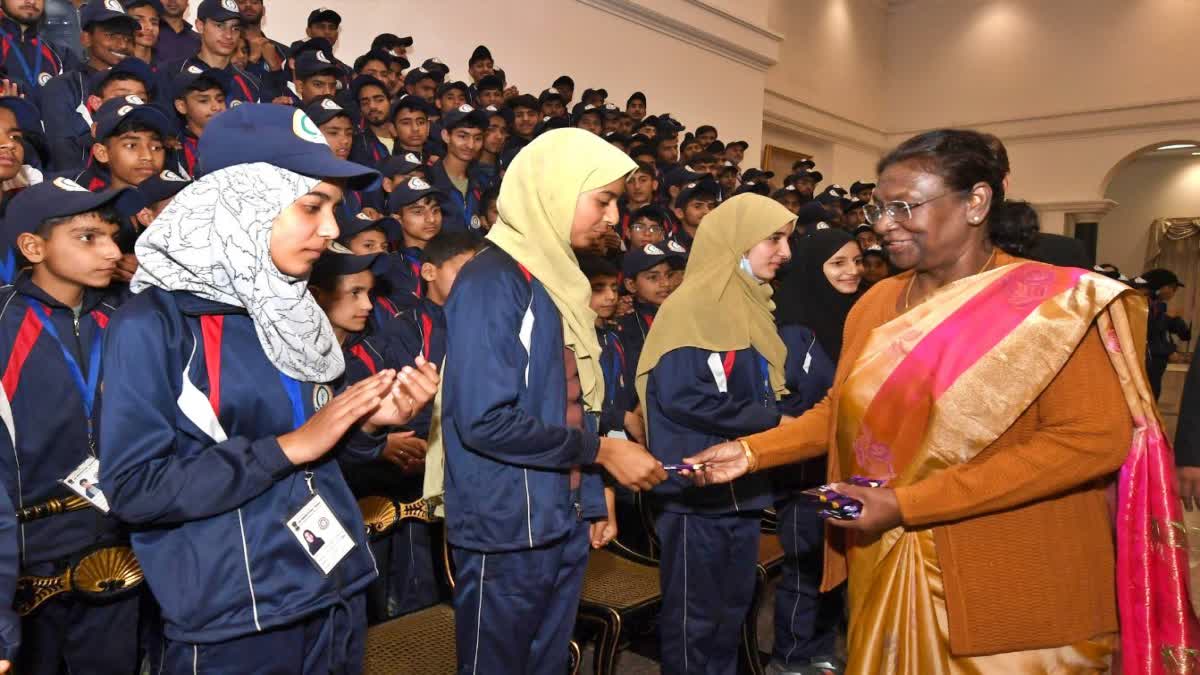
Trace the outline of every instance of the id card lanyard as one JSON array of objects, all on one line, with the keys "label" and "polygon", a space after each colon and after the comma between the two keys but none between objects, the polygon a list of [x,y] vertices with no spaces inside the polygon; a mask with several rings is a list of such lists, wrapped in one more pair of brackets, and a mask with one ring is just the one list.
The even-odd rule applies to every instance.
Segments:
[{"label": "id card lanyard", "polygon": [[51,309],[42,303],[37,303],[37,307],[47,316],[44,322],[38,314],[37,309],[31,314],[41,325],[43,329],[59,346],[73,381],[81,396],[87,419],[87,427],[89,451],[92,456],[96,455],[94,436],[93,409],[100,375],[102,338],[100,330],[95,330],[88,355],[88,370],[86,378],[80,365],[62,340],[51,318]]}]

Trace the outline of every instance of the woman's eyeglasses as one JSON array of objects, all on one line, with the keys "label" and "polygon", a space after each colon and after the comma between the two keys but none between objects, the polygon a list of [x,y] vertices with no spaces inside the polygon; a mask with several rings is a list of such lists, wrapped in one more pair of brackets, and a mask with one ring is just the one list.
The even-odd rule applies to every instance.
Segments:
[{"label": "woman's eyeglasses", "polygon": [[969,190],[958,190],[948,192],[915,204],[910,204],[904,201],[891,201],[880,204],[875,202],[869,203],[864,206],[864,214],[868,223],[874,225],[881,221],[885,215],[898,225],[911,219],[913,211],[919,207],[947,196],[964,192]]}]

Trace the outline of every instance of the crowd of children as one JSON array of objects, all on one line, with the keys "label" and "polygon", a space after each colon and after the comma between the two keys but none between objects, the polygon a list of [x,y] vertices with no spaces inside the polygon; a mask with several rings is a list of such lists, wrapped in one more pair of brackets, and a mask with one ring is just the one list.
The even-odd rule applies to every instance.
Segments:
[{"label": "crowd of children", "polygon": [[[80,8],[81,44],[70,50],[39,38],[42,0],[0,0],[4,95],[0,101],[0,304],[0,419],[0,599],[16,594],[15,609],[0,607],[0,667],[31,674],[169,672],[358,672],[366,627],[444,601],[437,578],[442,512],[454,566],[460,673],[562,673],[590,548],[620,539],[659,557],[663,593],[660,656],[665,673],[732,673],[751,596],[762,516],[773,509],[787,556],[777,598],[773,673],[841,672],[835,641],[842,611],[838,594],[819,594],[822,527],[797,492],[823,482],[823,464],[747,477],[727,486],[698,488],[667,469],[714,443],[767,429],[814,406],[831,386],[848,311],[866,289],[895,272],[871,224],[873,184],[827,185],[812,160],[798,161],[786,177],[743,166],[749,144],[723,141],[711,124],[690,130],[637,91],[620,107],[600,87],[579,93],[568,75],[527,92],[508,80],[485,45],[474,49],[461,81],[438,59],[409,63],[413,38],[383,33],[350,66],[333,56],[343,21],[333,8],[312,10],[305,38],[286,45],[264,35],[264,0],[201,0],[189,25],[186,0],[91,0]],[[124,572],[95,592],[38,593],[45,580],[80,578],[101,555]],[[376,508],[426,514],[388,520]]]}]

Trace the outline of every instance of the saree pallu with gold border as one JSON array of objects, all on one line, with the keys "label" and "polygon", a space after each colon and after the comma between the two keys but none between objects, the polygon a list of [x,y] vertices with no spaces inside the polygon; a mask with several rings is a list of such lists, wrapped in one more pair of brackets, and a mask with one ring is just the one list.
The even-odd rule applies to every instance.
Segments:
[{"label": "saree pallu with gold border", "polygon": [[[1133,442],[1116,481],[1116,562],[1121,661],[1124,675],[1150,675],[1200,672],[1200,627],[1188,603],[1186,534],[1174,480],[1173,457],[1144,374],[1137,335],[1144,335],[1145,311],[1124,285],[1092,273],[1021,261],[947,285],[925,303],[873,330],[840,391],[837,425],[840,473],[889,479],[891,487],[910,486],[952,465],[969,462],[999,437],[1052,381],[1096,322],[1135,424]],[[899,527],[875,537],[851,538],[848,552],[851,619],[848,673],[938,675],[1009,673],[1105,673],[1118,643],[1114,634],[1060,647],[980,656],[958,656],[951,654],[945,594],[932,530]]]}]

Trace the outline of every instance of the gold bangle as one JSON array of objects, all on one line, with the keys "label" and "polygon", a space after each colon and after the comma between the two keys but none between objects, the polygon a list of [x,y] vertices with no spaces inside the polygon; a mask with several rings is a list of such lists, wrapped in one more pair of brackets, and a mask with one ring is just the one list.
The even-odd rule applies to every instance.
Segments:
[{"label": "gold bangle", "polygon": [[742,447],[746,457],[748,466],[747,473],[752,473],[757,471],[759,462],[756,454],[747,442],[743,439],[738,439],[738,441]]}]

